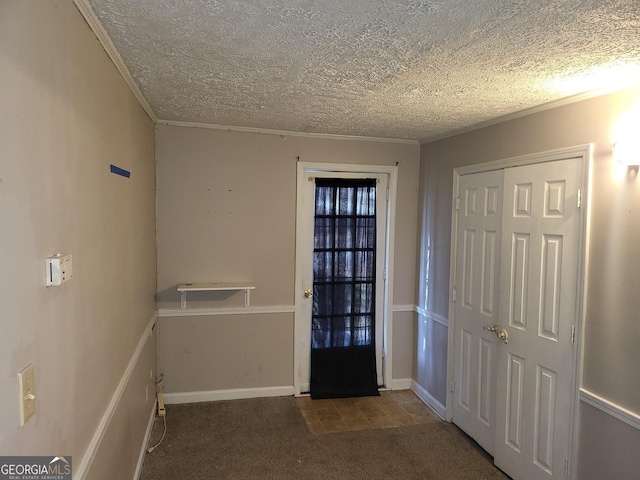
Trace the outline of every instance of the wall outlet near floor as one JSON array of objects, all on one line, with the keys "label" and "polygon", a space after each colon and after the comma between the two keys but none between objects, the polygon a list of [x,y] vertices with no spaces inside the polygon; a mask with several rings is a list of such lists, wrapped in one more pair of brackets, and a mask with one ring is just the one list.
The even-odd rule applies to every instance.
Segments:
[{"label": "wall outlet near floor", "polygon": [[35,413],[36,404],[35,403],[36,398],[35,393],[35,381],[34,368],[32,364],[30,364],[18,373],[19,394],[20,416],[20,426],[23,426]]},{"label": "wall outlet near floor", "polygon": [[158,415],[159,417],[163,417],[166,415],[166,411],[164,402],[163,397],[163,393],[158,391],[157,395],[157,399],[158,403],[157,407],[158,411]]}]

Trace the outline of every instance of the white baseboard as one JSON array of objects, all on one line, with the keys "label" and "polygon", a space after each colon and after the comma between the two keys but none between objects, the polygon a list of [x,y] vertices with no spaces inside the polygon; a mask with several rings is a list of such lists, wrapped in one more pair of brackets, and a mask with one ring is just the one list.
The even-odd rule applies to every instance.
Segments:
[{"label": "white baseboard", "polygon": [[417,396],[439,416],[444,420],[446,413],[446,408],[426,390],[416,382],[412,380],[411,388]]},{"label": "white baseboard", "polygon": [[294,396],[294,386],[282,386],[280,387],[266,387],[260,388],[234,389],[207,391],[179,392],[175,393],[164,393],[164,401],[166,405],[172,404],[195,403],[212,401],[229,400],[270,397],[285,396]]},{"label": "white baseboard", "polygon": [[142,443],[137,466],[135,472],[134,476],[134,480],[138,480],[141,474],[142,469],[145,457],[147,453],[147,449],[149,441],[153,428],[156,415],[157,405],[157,400],[153,402],[153,407],[151,411],[143,443]]},{"label": "white baseboard", "polygon": [[411,389],[413,380],[409,378],[407,379],[393,379],[391,380],[391,384],[389,386],[391,390],[404,390]]},{"label": "white baseboard", "polygon": [[595,394],[585,389],[581,388],[580,391],[580,400],[598,409],[607,414],[612,416],[625,423],[637,429],[640,429],[640,415],[634,412],[630,411],[619,405]]},{"label": "white baseboard", "polygon": [[157,316],[155,311],[138,343],[137,347],[110,401],[82,459],[77,470],[75,470],[74,476],[74,480],[84,480],[99,449],[101,442],[118,407],[119,403],[136,366],[143,350],[152,334],[153,329]]}]

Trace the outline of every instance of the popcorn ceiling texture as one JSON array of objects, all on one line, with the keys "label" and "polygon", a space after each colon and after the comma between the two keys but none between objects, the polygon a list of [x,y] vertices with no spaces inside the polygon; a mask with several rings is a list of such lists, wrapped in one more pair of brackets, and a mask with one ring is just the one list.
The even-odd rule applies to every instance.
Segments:
[{"label": "popcorn ceiling texture", "polygon": [[133,77],[159,119],[304,132],[424,140],[600,86],[596,84],[560,91],[550,81],[587,71],[594,66],[640,65],[640,1],[634,0],[276,0],[270,1],[174,0],[91,0],[92,7],[111,37]]}]

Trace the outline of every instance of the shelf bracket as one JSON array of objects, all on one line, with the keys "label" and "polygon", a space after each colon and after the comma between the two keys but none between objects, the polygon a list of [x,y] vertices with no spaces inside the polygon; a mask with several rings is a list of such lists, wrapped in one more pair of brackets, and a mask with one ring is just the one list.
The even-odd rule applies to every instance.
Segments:
[{"label": "shelf bracket", "polygon": [[186,309],[186,291],[182,291],[181,294],[180,305],[181,309]]}]

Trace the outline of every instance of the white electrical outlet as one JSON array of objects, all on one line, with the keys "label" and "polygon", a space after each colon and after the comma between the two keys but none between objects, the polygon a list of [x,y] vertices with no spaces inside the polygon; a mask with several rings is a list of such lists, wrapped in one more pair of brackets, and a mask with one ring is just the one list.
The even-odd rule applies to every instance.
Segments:
[{"label": "white electrical outlet", "polygon": [[19,393],[20,417],[20,426],[23,426],[35,413],[36,404],[35,403],[35,381],[34,368],[32,364],[30,364],[18,373]]},{"label": "white electrical outlet", "polygon": [[46,263],[45,268],[46,272],[46,286],[57,286],[69,280],[73,277],[72,258],[72,254],[64,255],[60,253],[46,259]]}]

